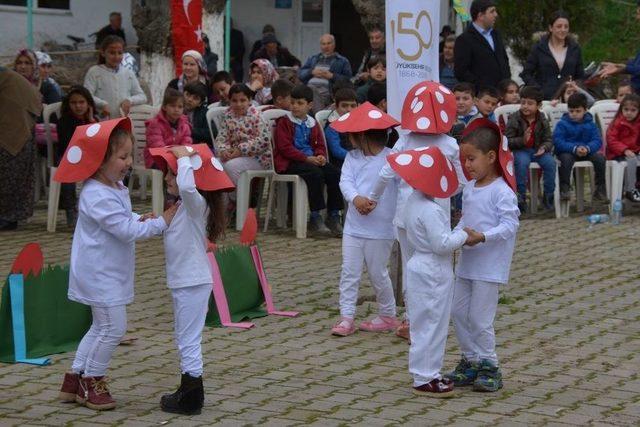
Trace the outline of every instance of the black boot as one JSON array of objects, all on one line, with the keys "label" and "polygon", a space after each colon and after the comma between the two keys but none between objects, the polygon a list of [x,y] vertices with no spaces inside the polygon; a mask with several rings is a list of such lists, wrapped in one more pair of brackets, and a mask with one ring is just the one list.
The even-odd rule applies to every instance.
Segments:
[{"label": "black boot", "polygon": [[196,415],[200,414],[204,401],[204,392],[203,388],[202,377],[193,377],[186,373],[181,375],[181,383],[177,391],[171,394],[163,395],[161,399],[161,411],[186,415]]},{"label": "black boot", "polygon": [[554,194],[552,193],[545,193],[543,196],[543,207],[548,211],[555,210]]}]

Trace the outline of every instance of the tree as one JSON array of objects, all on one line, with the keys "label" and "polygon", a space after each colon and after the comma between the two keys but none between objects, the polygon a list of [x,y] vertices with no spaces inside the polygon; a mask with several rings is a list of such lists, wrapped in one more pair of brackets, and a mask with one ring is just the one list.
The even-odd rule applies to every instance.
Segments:
[{"label": "tree", "polygon": [[597,19],[600,15],[603,5],[603,0],[582,1],[566,0],[544,0],[532,1],[510,0],[501,0],[498,7],[499,17],[497,27],[501,32],[506,43],[510,46],[515,57],[521,61],[525,61],[533,45],[533,34],[543,31],[547,31],[549,18],[556,10],[562,10],[570,16],[570,31],[578,35],[582,45],[588,40],[596,27]]}]

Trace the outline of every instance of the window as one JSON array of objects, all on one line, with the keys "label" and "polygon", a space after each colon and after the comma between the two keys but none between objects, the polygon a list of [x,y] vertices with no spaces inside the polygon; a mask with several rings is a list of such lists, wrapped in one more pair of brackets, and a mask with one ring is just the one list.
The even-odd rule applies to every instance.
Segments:
[{"label": "window", "polygon": [[302,0],[302,21],[309,23],[314,22],[319,23],[323,22],[323,0]]},{"label": "window", "polygon": [[[33,7],[36,8],[47,9],[70,10],[70,0],[33,0]],[[27,7],[27,0],[0,0],[0,5],[15,6]]]}]

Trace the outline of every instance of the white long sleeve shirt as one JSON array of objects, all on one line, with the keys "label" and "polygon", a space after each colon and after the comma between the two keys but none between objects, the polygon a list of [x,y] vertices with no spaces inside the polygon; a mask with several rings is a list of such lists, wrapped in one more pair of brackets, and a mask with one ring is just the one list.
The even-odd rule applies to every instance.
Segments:
[{"label": "white long sleeve shirt", "polygon": [[134,297],[135,241],[161,234],[167,227],[163,218],[149,219],[143,222],[139,221],[140,216],[132,212],[128,188],[118,182],[119,188],[113,188],[89,178],[84,184],[79,201],[79,215],[73,238],[71,253],[68,298],[90,306],[106,307],[130,304]]},{"label": "white long sleeve shirt", "polygon": [[99,110],[108,104],[112,119],[120,116],[120,104],[125,100],[129,100],[132,105],[137,105],[144,104],[147,100],[146,96],[141,87],[133,71],[121,66],[116,71],[103,64],[92,66],[87,72],[84,81],[84,85],[92,95]]},{"label": "white long sleeve shirt", "polygon": [[508,283],[511,263],[515,245],[517,231],[519,226],[519,212],[516,195],[503,178],[499,177],[490,184],[482,187],[476,187],[476,181],[472,179],[464,189],[462,203],[462,217],[455,229],[460,230],[464,227],[468,227],[485,234],[485,241],[471,247],[463,247],[456,269],[456,275],[464,279],[485,281],[503,284]]},{"label": "white long sleeve shirt", "polygon": [[[438,147],[451,162],[456,172],[459,182],[459,187],[458,191],[460,191],[467,181],[464,175],[460,161],[459,148],[456,139],[444,134],[423,134],[412,132],[401,135],[391,151],[393,153],[429,146],[433,146]],[[393,222],[397,227],[406,228],[404,224],[404,216],[405,204],[408,198],[413,193],[413,188],[407,184],[404,180],[399,179],[396,173],[387,162],[380,172],[378,180],[369,195],[370,200],[378,201],[387,184],[394,179],[399,180],[397,196],[396,213]],[[449,209],[449,199],[434,199],[447,213]],[[450,219],[448,214],[448,222],[450,225]]]},{"label": "white long sleeve shirt", "polygon": [[367,215],[361,215],[353,204],[353,199],[357,196],[367,197],[376,181],[383,166],[387,163],[386,156],[392,151],[385,147],[381,152],[374,156],[365,156],[361,150],[357,149],[348,152],[341,170],[340,187],[344,197],[349,204],[343,233],[355,237],[374,239],[394,239],[393,219],[396,208],[396,182],[392,181],[388,184],[379,198],[376,208]]},{"label": "white long sleeve shirt", "polygon": [[169,288],[173,289],[212,283],[212,274],[208,258],[206,253],[207,245],[206,223],[209,210],[206,201],[196,188],[194,176],[194,170],[189,157],[178,158],[178,171],[176,179],[181,199],[177,212],[164,235],[167,283]]},{"label": "white long sleeve shirt", "polygon": [[403,222],[406,226],[408,242],[414,251],[412,258],[408,262],[407,267],[423,275],[423,280],[438,283],[442,278],[453,274],[453,252],[464,244],[468,236],[463,229],[451,231],[449,224],[449,212],[445,210],[431,198],[418,191],[414,191],[406,201],[403,213]]}]

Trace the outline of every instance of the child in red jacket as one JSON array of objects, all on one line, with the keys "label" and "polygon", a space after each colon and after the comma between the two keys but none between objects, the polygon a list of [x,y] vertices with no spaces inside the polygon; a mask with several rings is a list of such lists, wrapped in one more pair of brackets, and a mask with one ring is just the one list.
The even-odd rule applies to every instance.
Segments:
[{"label": "child in red jacket", "polygon": [[[340,172],[336,167],[327,162],[327,155],[323,132],[319,125],[308,113],[312,107],[313,91],[305,85],[298,85],[291,91],[291,112],[276,121],[274,162],[276,171],[280,173],[300,175],[307,185],[311,216],[308,228],[313,232],[324,234],[331,233],[338,237],[343,233],[339,213],[344,204],[339,186]],[[328,212],[327,219],[324,223],[319,212],[327,207]],[[325,205],[323,186],[327,188],[327,200]]]},{"label": "child in red jacket", "polygon": [[624,185],[625,197],[632,202],[640,202],[640,192],[636,187],[636,174],[638,163],[638,154],[640,151],[640,120],[639,116],[640,108],[640,96],[633,94],[628,94],[623,98],[618,112],[614,120],[607,129],[606,139],[607,141],[606,152],[608,160],[626,161],[627,166]]},{"label": "child in red jacket", "polygon": [[144,151],[145,165],[148,168],[152,168],[154,164],[153,159],[149,152],[150,148],[160,147],[172,145],[189,145],[194,144],[191,135],[191,125],[188,120],[187,116],[183,114],[184,110],[184,99],[182,94],[178,90],[171,88],[167,88],[164,95],[161,110],[154,118],[145,122],[146,132],[146,147]]}]

